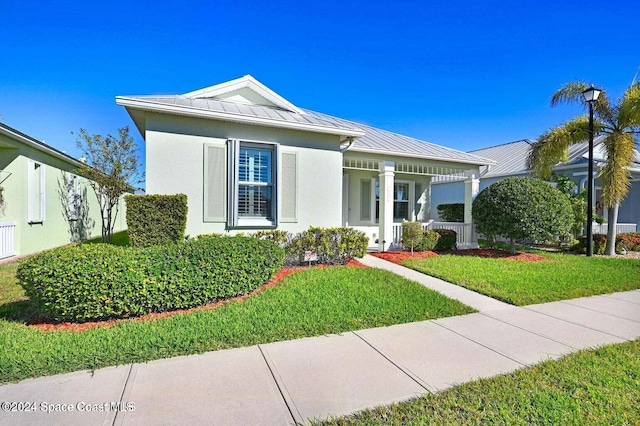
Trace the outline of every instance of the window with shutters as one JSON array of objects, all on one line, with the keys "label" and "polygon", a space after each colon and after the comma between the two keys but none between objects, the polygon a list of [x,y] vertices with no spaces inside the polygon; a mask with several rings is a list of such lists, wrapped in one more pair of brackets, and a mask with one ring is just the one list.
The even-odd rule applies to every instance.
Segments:
[{"label": "window with shutters", "polygon": [[27,194],[28,200],[28,223],[40,223],[44,222],[46,209],[45,202],[45,172],[44,165],[33,161],[29,161],[27,178],[28,188]]}]

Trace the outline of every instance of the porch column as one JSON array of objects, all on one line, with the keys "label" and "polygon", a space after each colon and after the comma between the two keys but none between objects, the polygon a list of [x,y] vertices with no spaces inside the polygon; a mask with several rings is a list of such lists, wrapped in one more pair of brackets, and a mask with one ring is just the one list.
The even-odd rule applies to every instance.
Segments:
[{"label": "porch column", "polygon": [[379,230],[378,247],[379,251],[387,251],[393,243],[393,208],[394,186],[394,175],[395,163],[391,161],[380,162],[379,183]]},{"label": "porch column", "polygon": [[465,192],[464,215],[464,220],[465,224],[470,224],[470,226],[465,226],[465,235],[464,242],[465,240],[464,248],[478,248],[477,236],[474,234],[473,229],[474,225],[472,215],[472,203],[479,192],[479,185],[480,181],[478,178],[479,175],[476,170],[471,172],[467,173],[467,178],[465,181]]}]

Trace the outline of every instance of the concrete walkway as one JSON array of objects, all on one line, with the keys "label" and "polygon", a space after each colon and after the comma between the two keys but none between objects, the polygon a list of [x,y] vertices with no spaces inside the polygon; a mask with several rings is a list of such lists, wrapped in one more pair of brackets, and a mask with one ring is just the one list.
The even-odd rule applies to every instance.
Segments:
[{"label": "concrete walkway", "polygon": [[473,379],[505,373],[551,358],[555,359],[579,349],[640,338],[640,290],[529,306],[522,308],[512,306],[367,255],[363,263],[395,271],[478,309],[475,314],[268,344],[101,369],[26,380],[19,383],[0,386],[0,402],[29,403],[11,407],[3,404],[0,414],[0,425],[62,424],[67,425],[248,424],[281,425],[307,423],[308,419],[347,414],[365,408],[407,399],[429,392],[436,392]]}]

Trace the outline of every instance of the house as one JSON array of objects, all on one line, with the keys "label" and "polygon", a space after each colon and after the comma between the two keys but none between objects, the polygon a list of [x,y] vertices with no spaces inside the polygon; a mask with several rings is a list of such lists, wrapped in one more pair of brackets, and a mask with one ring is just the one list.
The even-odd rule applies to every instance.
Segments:
[{"label": "house", "polygon": [[[475,155],[494,160],[496,164],[480,167],[480,191],[501,179],[513,176],[532,176],[525,163],[533,140],[524,139],[517,141],[472,151],[469,152]],[[632,180],[630,189],[626,198],[620,206],[619,211],[617,232],[635,232],[640,221],[640,153],[636,152],[634,164],[631,168]],[[588,187],[588,141],[569,146],[567,160],[556,164],[553,168],[554,172],[569,177],[576,185],[577,191]],[[435,207],[440,204],[455,203],[460,203],[464,201],[464,183],[453,177],[437,177],[432,183],[432,199]],[[605,136],[597,136],[594,140],[594,165],[597,170],[606,159],[606,154],[602,143]],[[595,184],[596,214],[607,217],[607,209],[600,208],[601,187],[597,178]],[[597,233],[606,233],[606,226],[594,226]],[[438,220],[437,209],[433,208],[431,218]]]},{"label": "house", "polygon": [[[399,241],[400,223],[406,219],[428,223],[430,212],[430,185],[432,177],[442,175],[467,176],[467,196],[470,223],[470,203],[477,190],[479,168],[494,163],[476,155],[458,151],[332,116],[300,108],[248,75],[235,80],[180,95],[152,96],[118,96],[115,103],[125,107],[146,142],[146,188],[148,194],[166,194],[185,193],[188,197],[187,235],[218,232],[248,232],[260,229],[279,229],[298,233],[312,226],[328,227],[349,226],[363,230],[369,237],[371,247],[386,250]],[[463,243],[473,244],[470,224],[465,235]]]},{"label": "house", "polygon": [[[86,179],[76,174],[76,170],[83,165],[80,161],[44,143],[3,123],[0,123],[0,183],[2,198],[0,209],[0,259],[16,255],[25,255],[62,245],[101,235],[100,209],[96,198]],[[116,230],[125,229],[124,202],[117,219]]]}]

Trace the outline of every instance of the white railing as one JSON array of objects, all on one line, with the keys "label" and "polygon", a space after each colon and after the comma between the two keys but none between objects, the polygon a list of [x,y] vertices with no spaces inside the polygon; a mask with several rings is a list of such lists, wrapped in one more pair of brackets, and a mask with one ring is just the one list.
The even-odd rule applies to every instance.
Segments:
[{"label": "white railing", "polygon": [[[441,229],[448,229],[456,232],[458,246],[462,246],[470,244],[477,243],[477,238],[474,231],[471,234],[471,240],[467,242],[466,233],[465,231],[471,227],[471,224],[467,223],[453,222],[438,222],[431,221],[422,223],[422,230]],[[393,246],[398,248],[402,247],[402,223],[393,223]]]},{"label": "white railing", "polygon": [[[616,234],[631,232],[637,232],[637,224],[633,223],[616,223]],[[607,234],[608,230],[608,224],[606,223],[601,224],[593,223],[592,226],[592,232],[595,234]]]},{"label": "white railing", "polygon": [[15,255],[14,244],[14,230],[17,222],[6,222],[4,223],[0,223],[0,259],[8,257]]}]

